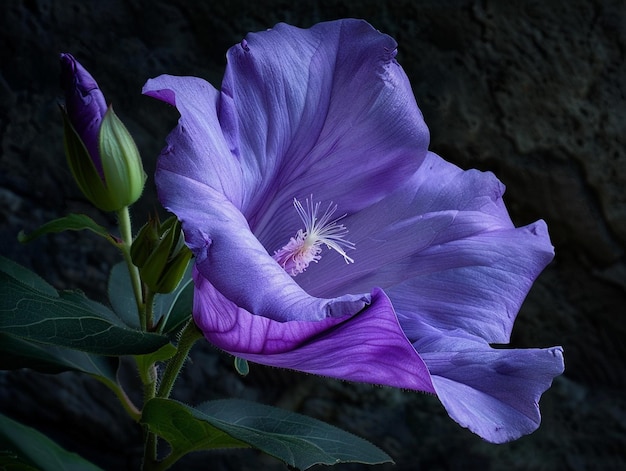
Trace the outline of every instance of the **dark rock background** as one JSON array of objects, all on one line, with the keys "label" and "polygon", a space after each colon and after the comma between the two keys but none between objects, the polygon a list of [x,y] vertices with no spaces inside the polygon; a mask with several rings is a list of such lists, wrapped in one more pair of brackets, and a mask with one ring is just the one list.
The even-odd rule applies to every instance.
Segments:
[{"label": "dark rock background", "polygon": [[[364,436],[391,453],[397,464],[376,469],[609,470],[626,468],[622,447],[626,442],[626,317],[626,220],[625,89],[626,7],[621,0],[483,1],[257,1],[166,1],[6,0],[0,3],[0,253],[34,269],[59,288],[80,288],[97,299],[103,299],[108,269],[117,261],[117,254],[104,242],[88,234],[53,234],[24,247],[16,241],[16,234],[70,212],[86,212],[113,228],[115,220],[88,207],[65,166],[59,111],[58,52],[71,52],[89,69],[136,139],[151,174],[155,159],[177,117],[175,112],[139,93],[145,80],[163,73],[202,76],[219,87],[226,49],[250,31],[263,30],[282,20],[305,28],[321,20],[360,16],[399,41],[399,62],[404,66],[432,133],[431,148],[459,166],[493,171],[507,186],[506,202],[518,226],[542,217],[547,221],[558,255],[535,285],[519,315],[512,342],[520,346],[565,346],[566,372],[542,398],[543,424],[537,433],[500,447],[484,442],[451,421],[435,398],[410,392],[340,382],[254,366],[246,379],[233,372],[231,359],[206,345],[197,346],[176,397],[194,403],[226,395],[281,405],[320,418]],[[95,381],[72,374],[49,376],[20,371],[0,374],[0,411],[51,434],[61,445],[85,455],[107,469],[137,469],[141,432],[124,414],[111,393]],[[192,455],[176,469],[285,469],[277,462],[249,451]],[[151,179],[144,200],[132,209],[139,222],[157,205]],[[362,469],[356,465],[342,465],[336,469]]]}]

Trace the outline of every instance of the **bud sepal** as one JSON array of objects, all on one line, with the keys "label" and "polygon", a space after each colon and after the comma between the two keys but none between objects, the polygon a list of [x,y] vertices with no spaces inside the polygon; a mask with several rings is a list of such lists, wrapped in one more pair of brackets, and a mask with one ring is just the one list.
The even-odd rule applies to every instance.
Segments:
[{"label": "bud sepal", "polygon": [[183,278],[192,254],[185,244],[180,222],[174,217],[170,217],[162,225],[157,216],[149,220],[140,230],[131,247],[131,257],[134,265],[138,267],[142,281],[152,293],[168,293],[174,290]]},{"label": "bud sepal", "polygon": [[76,182],[82,192],[92,204],[103,211],[114,212],[132,204],[137,201],[142,194],[146,177],[138,150],[132,136],[110,106],[103,118],[99,132],[99,147],[104,176],[100,174],[82,139],[72,124],[66,110],[61,107],[64,126],[64,146],[69,167]]},{"label": "bud sepal", "polygon": [[126,127],[114,112],[113,107],[109,106],[102,121],[99,133],[99,148],[103,169],[105,184],[116,211],[137,201],[142,194],[146,178],[139,152],[133,139]]}]

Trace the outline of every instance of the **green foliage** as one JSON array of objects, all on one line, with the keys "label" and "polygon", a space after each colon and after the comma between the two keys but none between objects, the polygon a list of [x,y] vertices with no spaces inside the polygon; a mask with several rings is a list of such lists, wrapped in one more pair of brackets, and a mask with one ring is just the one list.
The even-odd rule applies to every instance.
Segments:
[{"label": "green foliage", "polygon": [[149,427],[150,431],[169,441],[173,453],[165,459],[169,466],[186,453],[199,450],[233,447],[254,447],[298,469],[307,469],[316,464],[332,465],[344,462],[354,462],[368,464],[392,462],[391,458],[381,450],[365,440],[318,420],[295,413],[252,402],[230,399],[206,402],[194,408],[172,400],[157,398],[149,401],[145,406],[141,421]]},{"label": "green foliage", "polygon": [[95,355],[80,351],[30,342],[24,339],[5,334],[0,334],[0,370],[11,370],[23,368],[28,368],[38,372],[54,374],[66,371],[75,371],[89,374],[100,379],[115,382],[118,363],[118,358]]},{"label": "green foliage", "polygon": [[0,469],[18,470],[61,471],[101,471],[101,469],[78,455],[67,451],[33,428],[25,426],[0,414]]},{"label": "green foliage", "polygon": [[5,258],[0,258],[0,332],[33,342],[74,349],[86,352],[104,355],[134,355],[154,352],[169,342],[168,338],[164,336],[132,329],[121,321],[109,308],[88,299],[79,291],[66,291],[58,292],[44,281],[24,268]]},{"label": "green foliage", "polygon": [[26,235],[22,230],[18,236],[18,240],[23,243],[27,243],[43,235],[50,233],[57,233],[69,230],[77,231],[84,230],[88,230],[98,235],[103,237],[116,246],[117,242],[111,235],[106,228],[98,224],[88,216],[83,214],[70,214],[64,217],[56,219],[44,224],[31,233]]},{"label": "green foliage", "polygon": [[162,362],[170,359],[176,354],[177,348],[170,343],[168,343],[155,352],[149,354],[136,356],[135,358],[141,380],[144,385],[156,380],[150,376],[151,367],[157,362]]},{"label": "green foliage", "polygon": [[[155,363],[167,362],[163,381],[171,386],[189,350],[172,344],[169,339],[190,316],[193,299],[193,284],[189,265],[180,283],[171,293],[155,295],[154,302],[157,325],[163,335],[140,330],[136,303],[127,267],[122,263],[113,267],[107,284],[112,309],[88,299],[79,291],[58,291],[34,273],[7,259],[0,257],[0,369],[29,368],[42,373],[73,371],[89,374],[106,385],[115,393],[130,416],[145,425],[148,431],[166,440],[171,448],[170,454],[161,462],[150,461],[158,469],[166,469],[189,452],[222,448],[255,448],[297,469],[306,469],[317,464],[331,465],[346,462],[373,464],[391,462],[389,456],[367,441],[335,427],[302,415],[255,403],[238,400],[210,401],[193,408],[163,397],[154,397],[157,381]],[[0,469],[41,470],[91,470],[98,469],[75,454],[67,452],[37,431],[0,416]],[[116,378],[120,355],[133,355],[145,389],[149,394],[141,412],[131,403]],[[40,234],[67,227],[69,219],[39,229]],[[235,368],[244,376],[249,370],[246,360],[235,358]],[[202,335],[192,335],[188,348]],[[84,228],[79,219],[74,219],[76,228]]]},{"label": "green foliage", "polygon": [[[193,283],[191,279],[192,264],[189,264],[178,286],[172,292],[165,294],[156,294],[154,302],[155,321],[159,326],[159,331],[165,333],[172,333],[178,331],[191,315],[193,296]],[[139,329],[139,322],[133,293],[127,268],[125,263],[121,262],[112,268],[108,282],[108,294],[111,305],[116,314],[129,326]]]},{"label": "green foliage", "polygon": [[117,211],[124,207],[129,206],[138,200],[143,191],[146,178],[141,158],[134,140],[121,120],[117,116],[110,105],[102,120],[99,135],[99,149],[104,178],[106,193],[98,195],[101,201],[110,205],[109,207],[98,206],[105,210]]},{"label": "green foliage", "polygon": [[234,359],[234,366],[236,370],[240,375],[246,377],[249,372],[249,366],[248,361],[242,358],[236,357]]},{"label": "green foliage", "polygon": [[190,249],[185,245],[180,223],[174,215],[163,223],[156,217],[151,218],[140,230],[132,244],[131,253],[132,261],[139,269],[143,283],[154,293],[168,293],[174,290],[178,286],[186,271],[192,256]]}]

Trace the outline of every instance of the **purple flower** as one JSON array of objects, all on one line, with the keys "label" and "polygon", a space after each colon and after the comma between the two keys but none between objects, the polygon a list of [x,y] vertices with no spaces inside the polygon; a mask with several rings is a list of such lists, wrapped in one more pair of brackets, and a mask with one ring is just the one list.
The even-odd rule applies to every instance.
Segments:
[{"label": "purple flower", "polygon": [[282,23],[269,31],[253,34],[228,51],[228,64],[220,92],[199,78],[164,76],[148,81],[143,92],[177,107],[181,118],[160,158],[156,176],[161,202],[182,221],[187,243],[196,257],[194,319],[209,341],[228,352],[251,361],[333,377],[436,393],[453,419],[491,442],[504,442],[534,431],[540,423],[538,399],[563,369],[562,349],[493,349],[490,344],[508,344],[515,316],[535,278],[554,256],[544,222],[515,229],[502,202],[504,187],[491,173],[463,171],[428,151],[429,134],[403,71],[395,60],[396,42],[360,20],[343,20],[319,24],[305,31]]},{"label": "purple flower", "polygon": [[65,93],[65,104],[70,122],[82,140],[93,162],[101,177],[104,178],[103,169],[98,145],[99,133],[102,121],[107,111],[107,105],[104,97],[97,83],[90,73],[70,54],[64,53],[60,54],[61,69],[61,85]]}]

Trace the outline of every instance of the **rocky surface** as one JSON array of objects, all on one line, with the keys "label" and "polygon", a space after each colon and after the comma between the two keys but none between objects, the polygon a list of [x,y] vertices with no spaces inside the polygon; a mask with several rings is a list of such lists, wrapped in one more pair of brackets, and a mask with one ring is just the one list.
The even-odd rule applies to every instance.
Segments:
[{"label": "rocky surface", "polygon": [[[546,219],[558,255],[534,286],[518,318],[512,342],[521,346],[564,345],[567,372],[542,399],[543,423],[538,433],[502,446],[489,445],[451,422],[435,398],[407,392],[345,383],[254,366],[246,379],[234,374],[230,359],[206,345],[196,347],[177,396],[191,403],[228,395],[282,405],[323,419],[364,436],[387,450],[397,462],[377,469],[584,470],[623,469],[622,445],[626,442],[626,312],[626,129],[626,10],[621,1],[393,1],[303,1],[223,2],[118,0],[100,1],[8,0],[0,4],[0,253],[36,270],[58,288],[79,287],[95,298],[103,298],[107,272],[118,256],[104,242],[86,234],[53,234],[24,247],[16,242],[16,234],[70,212],[86,211],[103,224],[113,226],[114,220],[89,208],[73,183],[64,160],[58,102],[58,52],[71,52],[92,72],[139,144],[149,174],[166,135],[177,119],[175,112],[139,94],[145,79],[164,73],[201,76],[219,86],[226,49],[250,31],[262,30],[282,21],[304,27],[329,18],[361,17],[398,40],[398,59],[406,70],[432,133],[431,149],[462,167],[493,171],[507,186],[506,201],[516,224],[523,225],[540,218]],[[141,435],[107,390],[94,381],[72,374],[47,376],[21,371],[0,374],[0,410],[51,434],[65,446],[92,459],[107,469],[136,469]],[[209,459],[213,469],[260,469],[284,469],[274,461],[246,452],[191,456],[178,469],[205,469]],[[149,180],[146,198],[133,209],[139,221],[154,207],[154,191]],[[337,469],[362,469],[356,465],[343,465]]]}]

